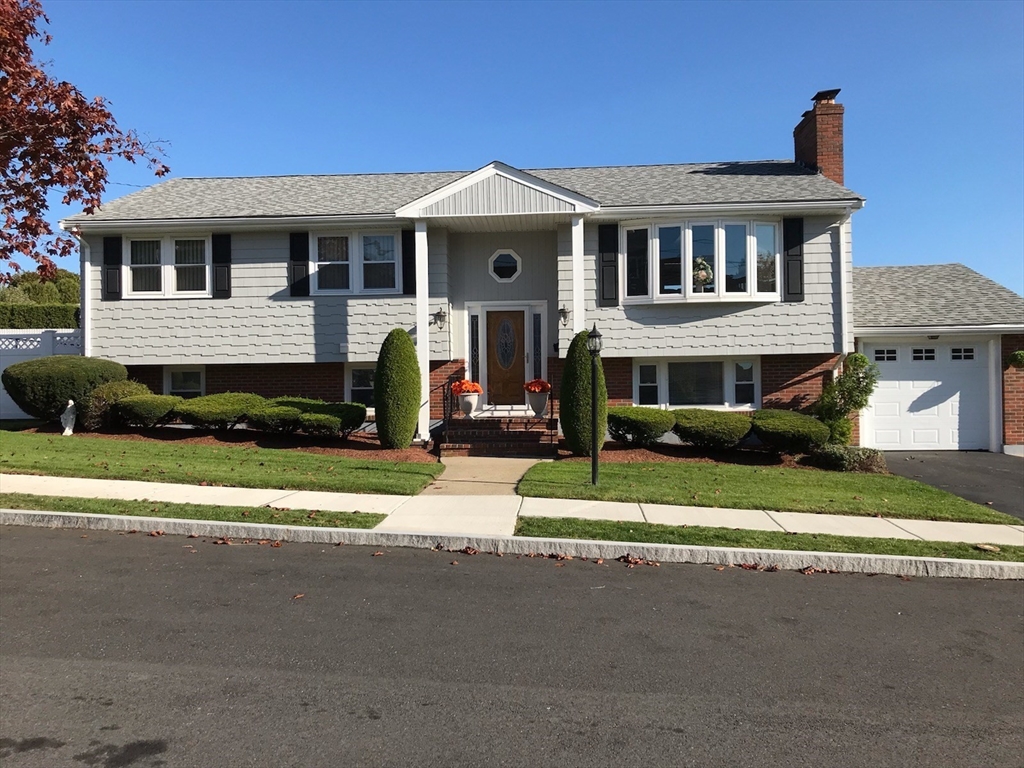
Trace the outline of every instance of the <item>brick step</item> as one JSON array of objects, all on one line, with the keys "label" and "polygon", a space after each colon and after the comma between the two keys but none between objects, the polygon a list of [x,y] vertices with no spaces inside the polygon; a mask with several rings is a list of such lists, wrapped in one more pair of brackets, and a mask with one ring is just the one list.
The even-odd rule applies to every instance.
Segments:
[{"label": "brick step", "polygon": [[467,443],[492,443],[527,444],[548,443],[557,444],[558,436],[554,434],[535,435],[525,434],[497,434],[481,436],[453,435],[439,436],[438,444]]},{"label": "brick step", "polygon": [[442,458],[448,456],[480,456],[503,457],[518,456],[541,457],[552,457],[557,455],[557,444],[530,444],[493,442],[495,443],[465,443],[443,444],[439,445],[439,453]]},{"label": "brick step", "polygon": [[446,434],[448,441],[488,438],[513,439],[530,439],[538,437],[557,437],[557,431],[550,430],[520,431],[511,430],[507,431],[462,429],[454,430],[449,429]]},{"label": "brick step", "polygon": [[558,430],[558,419],[546,419],[510,417],[511,418],[480,418],[476,419],[462,418],[452,419],[449,423],[449,429],[466,427],[476,429],[494,429],[501,430],[545,428],[544,429]]}]

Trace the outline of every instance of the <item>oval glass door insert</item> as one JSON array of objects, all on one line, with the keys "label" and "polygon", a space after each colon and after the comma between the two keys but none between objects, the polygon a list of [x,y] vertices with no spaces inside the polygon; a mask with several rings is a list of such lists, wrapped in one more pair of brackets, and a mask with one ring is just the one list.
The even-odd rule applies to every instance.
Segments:
[{"label": "oval glass door insert", "polygon": [[501,321],[497,330],[496,339],[496,358],[499,365],[506,370],[511,367],[515,359],[517,343],[513,326],[509,319],[506,318]]}]

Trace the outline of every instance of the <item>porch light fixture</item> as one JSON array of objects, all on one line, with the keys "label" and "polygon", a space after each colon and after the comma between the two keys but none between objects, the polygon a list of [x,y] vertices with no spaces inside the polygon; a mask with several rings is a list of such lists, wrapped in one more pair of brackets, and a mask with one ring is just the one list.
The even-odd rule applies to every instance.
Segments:
[{"label": "porch light fixture", "polygon": [[599,420],[598,415],[598,373],[599,357],[602,347],[602,337],[595,324],[587,337],[587,348],[591,356],[591,367],[592,447],[592,485],[596,487],[598,483],[599,451],[599,439],[602,443],[604,435],[598,435]]},{"label": "porch light fixture", "polygon": [[443,330],[445,326],[447,318],[447,312],[443,306],[430,316],[434,323],[440,330]]},{"label": "porch light fixture", "polygon": [[562,326],[564,327],[568,325],[569,315],[569,311],[567,307],[563,304],[561,308],[558,309],[558,315]]}]

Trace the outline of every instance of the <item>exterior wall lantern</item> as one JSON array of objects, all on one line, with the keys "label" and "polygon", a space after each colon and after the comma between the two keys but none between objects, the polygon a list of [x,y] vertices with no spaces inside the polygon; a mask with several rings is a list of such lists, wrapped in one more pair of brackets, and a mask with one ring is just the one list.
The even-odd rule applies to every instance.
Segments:
[{"label": "exterior wall lantern", "polygon": [[558,309],[558,315],[562,326],[564,327],[568,325],[569,315],[569,311],[563,302],[562,307]]},{"label": "exterior wall lantern", "polygon": [[599,357],[602,347],[602,336],[596,327],[596,322],[587,337],[587,348],[591,355],[592,431],[592,485],[597,486],[598,482],[599,460],[599,441],[603,442],[604,435],[598,435],[599,420],[598,415],[598,373]]},{"label": "exterior wall lantern", "polygon": [[448,314],[443,306],[430,316],[434,323],[440,330],[444,330]]}]

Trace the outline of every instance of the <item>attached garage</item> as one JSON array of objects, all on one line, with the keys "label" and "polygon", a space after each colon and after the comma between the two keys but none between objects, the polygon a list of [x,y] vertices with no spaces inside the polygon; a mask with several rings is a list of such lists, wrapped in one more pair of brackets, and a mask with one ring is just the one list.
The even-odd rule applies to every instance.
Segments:
[{"label": "attached garage", "polygon": [[949,342],[920,338],[903,341],[877,341],[863,344],[863,352],[879,367],[881,378],[870,404],[862,415],[862,441],[865,446],[888,450],[974,450],[990,448],[991,409],[989,340],[973,339]]},{"label": "attached garage", "polygon": [[854,308],[856,348],[878,366],[881,380],[859,421],[859,439],[862,446],[895,451],[986,450],[1024,455],[1024,372],[1008,364],[1013,351],[1024,348],[1024,298],[962,264],[854,268]]}]

